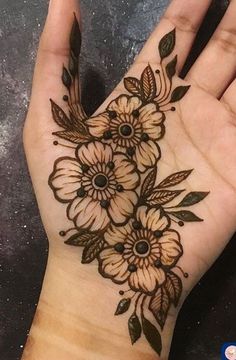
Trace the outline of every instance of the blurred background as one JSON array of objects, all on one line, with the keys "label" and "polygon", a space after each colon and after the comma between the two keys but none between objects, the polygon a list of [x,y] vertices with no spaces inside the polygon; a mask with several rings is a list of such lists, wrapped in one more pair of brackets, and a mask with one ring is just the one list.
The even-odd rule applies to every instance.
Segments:
[{"label": "blurred background", "polygon": [[[0,0],[0,162],[1,166],[0,179],[0,228],[1,232],[0,245],[0,360],[16,360],[20,359],[38,301],[47,259],[48,243],[41,222],[26,165],[22,144],[22,128],[29,101],[33,69],[39,37],[42,30],[47,11],[47,1],[29,0]],[[81,0],[83,25],[82,75],[83,81],[83,100],[86,110],[91,114],[110,92],[124,74],[157,22],[168,4],[168,0],[107,0],[101,1]],[[221,345],[225,342],[236,341],[236,268],[235,264],[236,242],[232,240],[221,257],[191,293],[180,314],[174,336],[170,360],[219,360]],[[225,11],[227,1],[216,0],[212,5],[197,38],[194,48],[185,68],[185,72],[204,46]]]}]

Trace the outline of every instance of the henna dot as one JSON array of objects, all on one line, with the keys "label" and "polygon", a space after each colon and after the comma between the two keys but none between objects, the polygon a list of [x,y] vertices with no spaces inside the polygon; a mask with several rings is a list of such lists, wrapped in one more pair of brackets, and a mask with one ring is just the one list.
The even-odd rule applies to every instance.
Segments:
[{"label": "henna dot", "polygon": [[134,221],[132,224],[132,225],[135,230],[139,230],[143,227],[142,226],[141,222],[137,221]]},{"label": "henna dot", "polygon": [[125,137],[129,137],[131,136],[133,132],[133,128],[128,124],[125,124],[121,126],[120,129],[120,134]]},{"label": "henna dot", "polygon": [[54,141],[53,144],[56,146],[59,144],[58,141]]},{"label": "henna dot", "polygon": [[81,198],[85,197],[86,193],[85,189],[82,187],[77,191],[77,193],[78,197],[82,197]]},{"label": "henna dot", "polygon": [[135,153],[135,148],[134,147],[130,147],[127,149],[127,153],[129,156],[133,156]]},{"label": "henna dot", "polygon": [[64,231],[60,231],[59,234],[62,238],[63,237],[66,235],[66,232]]},{"label": "henna dot", "polygon": [[122,254],[123,253],[125,248],[123,243],[117,243],[114,247],[114,248],[117,252]]},{"label": "henna dot", "polygon": [[114,162],[111,161],[110,163],[109,161],[107,165],[110,170],[113,170],[115,166]]},{"label": "henna dot", "polygon": [[163,233],[162,231],[158,230],[154,232],[154,236],[158,238],[162,237]]},{"label": "henna dot", "polygon": [[179,221],[178,224],[181,228],[182,227],[184,226],[184,222],[183,221]]},{"label": "henna dot", "polygon": [[147,241],[143,240],[142,241],[138,241],[135,246],[135,249],[138,254],[143,255],[147,254],[149,251],[149,243]]},{"label": "henna dot", "polygon": [[106,140],[108,140],[112,138],[112,133],[109,129],[108,131],[105,131],[103,135],[103,138]]},{"label": "henna dot", "polygon": [[100,203],[101,207],[105,209],[107,209],[109,207],[110,203],[110,201],[108,200],[102,200]]},{"label": "henna dot", "polygon": [[173,112],[177,110],[176,109],[175,107],[171,107],[171,111]]},{"label": "henna dot", "polygon": [[108,184],[108,180],[106,176],[102,174],[98,174],[98,176],[97,174],[94,180],[94,184],[99,188],[105,188]]},{"label": "henna dot", "polygon": [[160,72],[160,70],[158,68],[155,72],[157,73],[155,74],[159,74]]},{"label": "henna dot", "polygon": [[161,260],[159,259],[158,259],[154,262],[154,266],[157,268],[161,268],[162,266]]},{"label": "henna dot", "polygon": [[63,101],[68,102],[69,98],[67,95],[64,95],[63,97]]},{"label": "henna dot", "polygon": [[116,111],[109,111],[108,114],[109,114],[109,118],[111,119],[115,119],[117,116],[117,115]]},{"label": "henna dot", "polygon": [[121,185],[117,185],[117,187],[116,188],[118,192],[123,192],[124,191],[124,187]]},{"label": "henna dot", "polygon": [[138,118],[140,114],[139,110],[134,110],[132,113],[132,115],[136,118]]},{"label": "henna dot", "polygon": [[124,291],[120,290],[119,293],[122,297],[124,295]]},{"label": "henna dot", "polygon": [[184,277],[187,278],[189,277],[189,274],[188,273],[184,273]]},{"label": "henna dot", "polygon": [[137,271],[137,266],[134,264],[129,264],[128,268],[128,272],[129,271],[132,273]]},{"label": "henna dot", "polygon": [[90,166],[86,164],[82,164],[81,167],[81,168],[84,173],[88,172],[90,167],[88,167]]},{"label": "henna dot", "polygon": [[148,134],[147,133],[143,133],[141,137],[141,141],[147,142],[148,140],[149,142],[149,138],[150,139]]}]

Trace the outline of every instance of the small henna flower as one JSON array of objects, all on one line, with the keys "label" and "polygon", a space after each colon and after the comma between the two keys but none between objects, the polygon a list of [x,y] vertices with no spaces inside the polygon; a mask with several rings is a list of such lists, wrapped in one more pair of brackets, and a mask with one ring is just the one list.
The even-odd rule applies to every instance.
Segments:
[{"label": "small henna flower", "polygon": [[69,204],[67,212],[70,220],[74,220],[75,226],[92,231],[99,231],[104,229],[111,221],[115,224],[124,224],[132,214],[135,206],[138,200],[135,190],[139,184],[140,179],[133,161],[128,158],[125,154],[115,153],[109,145],[97,142],[93,142],[81,146],[77,151],[77,159],[68,157],[59,159],[55,164],[54,170],[49,180],[49,184],[54,192],[55,197],[60,201]]},{"label": "small henna flower", "polygon": [[127,154],[132,157],[137,164],[139,171],[143,172],[148,168],[153,167],[160,158],[160,149],[156,142],[158,140],[164,135],[164,128],[163,123],[165,116],[162,112],[158,111],[156,104],[152,103],[142,106],[142,102],[138,97],[122,95],[115,100],[112,101],[108,107],[106,112],[87,120],[87,124],[91,135],[98,138],[102,138],[110,143],[110,144],[115,151],[120,151]]},{"label": "small henna flower", "polygon": [[182,255],[183,251],[179,235],[176,231],[168,229],[169,223],[167,217],[161,215],[160,210],[153,208],[149,209],[144,206],[138,208],[136,221],[130,220],[125,226],[121,227],[111,226],[105,234],[105,240],[110,245],[99,254],[100,272],[105,277],[110,278],[116,283],[121,284],[128,281],[129,285],[132,290],[148,293],[154,293],[158,287],[165,283],[167,271],[174,266]]}]

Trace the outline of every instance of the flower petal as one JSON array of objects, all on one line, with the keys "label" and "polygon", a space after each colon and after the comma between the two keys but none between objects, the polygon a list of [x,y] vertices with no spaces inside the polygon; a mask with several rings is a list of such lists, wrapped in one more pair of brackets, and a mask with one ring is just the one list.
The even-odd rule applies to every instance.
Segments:
[{"label": "flower petal", "polygon": [[121,95],[115,100],[110,103],[108,107],[108,110],[118,112],[116,113],[121,114],[125,113],[128,114],[132,114],[133,111],[139,108],[142,104],[141,100],[137,97],[133,96],[134,97],[130,97],[126,95]]},{"label": "flower petal", "polygon": [[89,166],[94,165],[98,163],[107,163],[111,161],[112,161],[112,149],[109,145],[101,143],[102,142],[95,141],[82,146],[78,149],[77,154],[78,159],[83,163],[89,165]]},{"label": "flower petal", "polygon": [[79,164],[77,160],[69,157],[64,157],[66,158],[61,158],[55,162],[54,170],[49,179],[49,183],[51,187],[54,192],[55,196],[59,201],[68,202],[72,200],[77,196],[77,192],[80,187],[82,172]]},{"label": "flower petal", "polygon": [[138,174],[136,170],[136,164],[129,159],[126,155],[122,154],[115,154],[113,160],[115,164],[115,168],[114,171],[117,182],[124,187],[125,190],[132,190],[136,188],[139,184],[140,179]]},{"label": "flower petal", "polygon": [[169,231],[164,232],[163,236],[160,238],[159,242],[161,254],[161,261],[163,265],[170,266],[175,264],[182,255],[183,254],[183,250],[182,246],[180,242],[180,237],[178,233],[176,231],[172,230],[167,230]]},{"label": "flower petal", "polygon": [[156,162],[160,159],[160,155],[161,155],[159,146],[154,142],[154,141],[150,140],[147,142],[140,142],[140,143],[136,148],[134,159],[140,172],[144,172],[147,168],[155,166]]},{"label": "flower petal", "polygon": [[146,268],[145,264],[142,268],[138,267],[137,271],[133,273],[130,274],[129,281],[130,287],[135,291],[141,291],[149,293],[151,293],[155,291],[157,287],[163,284],[166,278],[164,271],[160,268],[156,268],[152,266],[147,266]]},{"label": "flower petal", "polygon": [[158,111],[157,110],[156,105],[151,103],[151,104],[146,105],[142,108],[140,110],[140,114],[139,121],[142,123],[143,131],[148,134],[151,138],[156,140],[160,138],[162,133],[162,127],[160,126],[163,122],[165,120],[165,116],[162,112]]},{"label": "flower petal", "polygon": [[158,230],[161,231],[165,230],[169,225],[169,221],[167,217],[165,216],[161,216],[160,210],[155,208],[151,208],[149,209],[145,206],[143,206],[138,208],[137,213],[137,220],[141,222],[144,228],[148,229],[154,232]]},{"label": "flower petal", "polygon": [[128,263],[124,259],[121,254],[117,253],[113,248],[107,248],[109,249],[105,249],[100,253],[99,258],[99,265],[100,263],[99,270],[100,272],[103,276],[111,278],[114,281],[118,283],[124,283],[127,279],[129,275],[129,273],[127,269],[128,267]]},{"label": "flower petal", "polygon": [[137,194],[133,191],[123,191],[125,192],[118,193],[111,199],[109,208],[108,209],[109,214],[114,224],[121,224],[125,222],[129,216],[131,216],[133,212],[135,204],[136,206],[138,199],[138,198]]},{"label": "flower petal", "polygon": [[118,227],[114,225],[112,225],[110,226],[107,231],[104,235],[104,237],[106,241],[109,245],[114,245],[121,242],[122,244],[127,239],[127,235],[129,235],[133,230],[131,222],[129,222],[124,226]]},{"label": "flower petal", "polygon": [[89,127],[89,131],[92,136],[97,137],[102,137],[105,131],[109,130],[109,116],[107,113],[103,113],[99,115],[94,117],[89,118],[86,122],[86,123]]},{"label": "flower petal", "polygon": [[68,208],[68,217],[75,222],[76,226],[80,228],[87,229],[91,231],[97,231],[103,229],[109,224],[110,220],[105,209],[100,206],[100,202],[96,201],[89,197],[83,198],[76,198]]}]

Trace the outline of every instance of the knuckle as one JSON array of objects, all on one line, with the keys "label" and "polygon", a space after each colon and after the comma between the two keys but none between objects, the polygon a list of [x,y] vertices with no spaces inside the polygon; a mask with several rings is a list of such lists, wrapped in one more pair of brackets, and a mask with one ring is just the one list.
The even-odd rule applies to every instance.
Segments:
[{"label": "knuckle", "polygon": [[226,29],[222,29],[218,31],[217,32],[213,37],[213,39],[217,44],[217,45],[221,47],[225,52],[235,54],[236,52],[236,29],[232,29],[224,30]]},{"label": "knuckle", "polygon": [[180,14],[173,14],[169,15],[168,13],[164,15],[164,19],[168,20],[170,23],[180,31],[185,32],[196,34],[198,30],[197,26],[193,23],[189,17],[184,15],[185,14],[178,13]]}]

